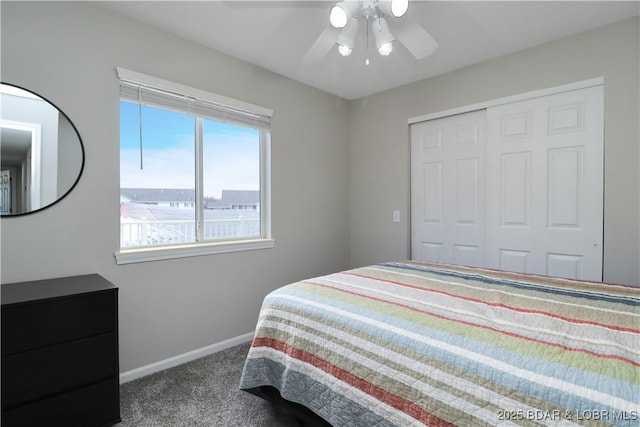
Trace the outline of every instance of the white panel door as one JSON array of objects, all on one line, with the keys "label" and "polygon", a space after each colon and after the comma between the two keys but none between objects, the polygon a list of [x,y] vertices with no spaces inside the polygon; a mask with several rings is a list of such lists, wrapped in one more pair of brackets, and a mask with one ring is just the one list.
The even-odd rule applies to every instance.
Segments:
[{"label": "white panel door", "polygon": [[487,156],[486,195],[487,211],[486,254],[488,267],[513,271],[602,281],[603,211],[603,94],[602,85],[494,107],[487,110]]},{"label": "white panel door", "polygon": [[8,214],[12,213],[12,209],[11,202],[12,204],[11,184],[12,186],[11,178],[11,174],[9,170],[0,171],[0,214]]},{"label": "white panel door", "polygon": [[411,178],[412,258],[418,260],[451,263],[481,267],[485,261],[484,244],[485,217],[484,188],[485,116],[487,111],[483,110],[415,124],[411,125]]}]

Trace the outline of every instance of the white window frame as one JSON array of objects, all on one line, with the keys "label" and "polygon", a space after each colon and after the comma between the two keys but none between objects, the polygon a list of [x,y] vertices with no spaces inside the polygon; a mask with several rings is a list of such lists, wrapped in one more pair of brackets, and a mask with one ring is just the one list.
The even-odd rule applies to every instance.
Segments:
[{"label": "white window frame", "polygon": [[[271,164],[270,133],[260,132],[260,157],[261,237],[246,239],[210,241],[200,241],[186,244],[125,248],[121,248],[115,254],[117,264],[124,264],[235,252],[273,248],[275,244],[271,234],[271,179]],[[202,102],[219,110],[222,114],[216,120],[224,120],[223,114],[225,110],[235,111],[247,116],[250,121],[254,116],[261,128],[269,127],[273,110],[187,86],[133,71],[118,67],[117,72],[121,84],[136,85],[145,88],[151,88],[184,97],[197,102]],[[202,193],[202,185],[197,188],[196,203],[196,210],[199,206]],[[201,176],[202,164],[196,174]],[[157,103],[155,106],[163,107]]]}]

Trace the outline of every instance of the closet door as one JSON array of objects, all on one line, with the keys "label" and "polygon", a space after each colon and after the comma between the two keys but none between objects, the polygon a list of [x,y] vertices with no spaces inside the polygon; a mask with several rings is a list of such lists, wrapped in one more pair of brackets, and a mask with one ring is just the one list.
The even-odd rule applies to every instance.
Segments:
[{"label": "closet door", "polygon": [[597,86],[494,107],[487,110],[487,154],[486,197],[487,207],[486,258],[488,267],[512,271],[602,281],[603,218],[603,86]]},{"label": "closet door", "polygon": [[452,263],[474,266],[483,266],[485,261],[484,245],[485,215],[484,193],[485,111],[481,110],[411,125],[411,179],[412,257],[417,260]]}]

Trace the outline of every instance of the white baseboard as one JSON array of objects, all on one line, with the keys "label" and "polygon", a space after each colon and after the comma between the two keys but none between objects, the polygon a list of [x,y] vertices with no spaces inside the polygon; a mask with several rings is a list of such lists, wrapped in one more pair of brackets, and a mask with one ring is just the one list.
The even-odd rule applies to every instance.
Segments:
[{"label": "white baseboard", "polygon": [[120,374],[120,384],[125,383],[142,377],[157,372],[186,363],[191,361],[252,340],[255,332],[251,332],[246,334],[232,338],[176,356],[147,365],[124,372]]}]

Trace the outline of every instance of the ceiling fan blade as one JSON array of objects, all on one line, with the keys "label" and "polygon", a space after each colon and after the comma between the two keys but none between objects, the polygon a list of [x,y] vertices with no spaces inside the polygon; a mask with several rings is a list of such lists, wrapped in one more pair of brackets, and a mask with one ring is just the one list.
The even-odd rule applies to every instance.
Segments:
[{"label": "ceiling fan blade", "polygon": [[328,26],[319,36],[307,52],[303,58],[304,63],[309,63],[318,62],[324,59],[336,42],[339,34],[339,30],[332,27],[333,26]]},{"label": "ceiling fan blade", "polygon": [[416,23],[407,23],[398,29],[394,29],[394,33],[396,37],[411,53],[416,59],[422,59],[432,54],[439,46],[436,40],[420,25]]},{"label": "ceiling fan blade", "polygon": [[283,0],[222,0],[222,3],[231,8],[271,8],[294,7],[319,8],[327,8],[327,1],[297,0],[287,0],[283,2]]}]

